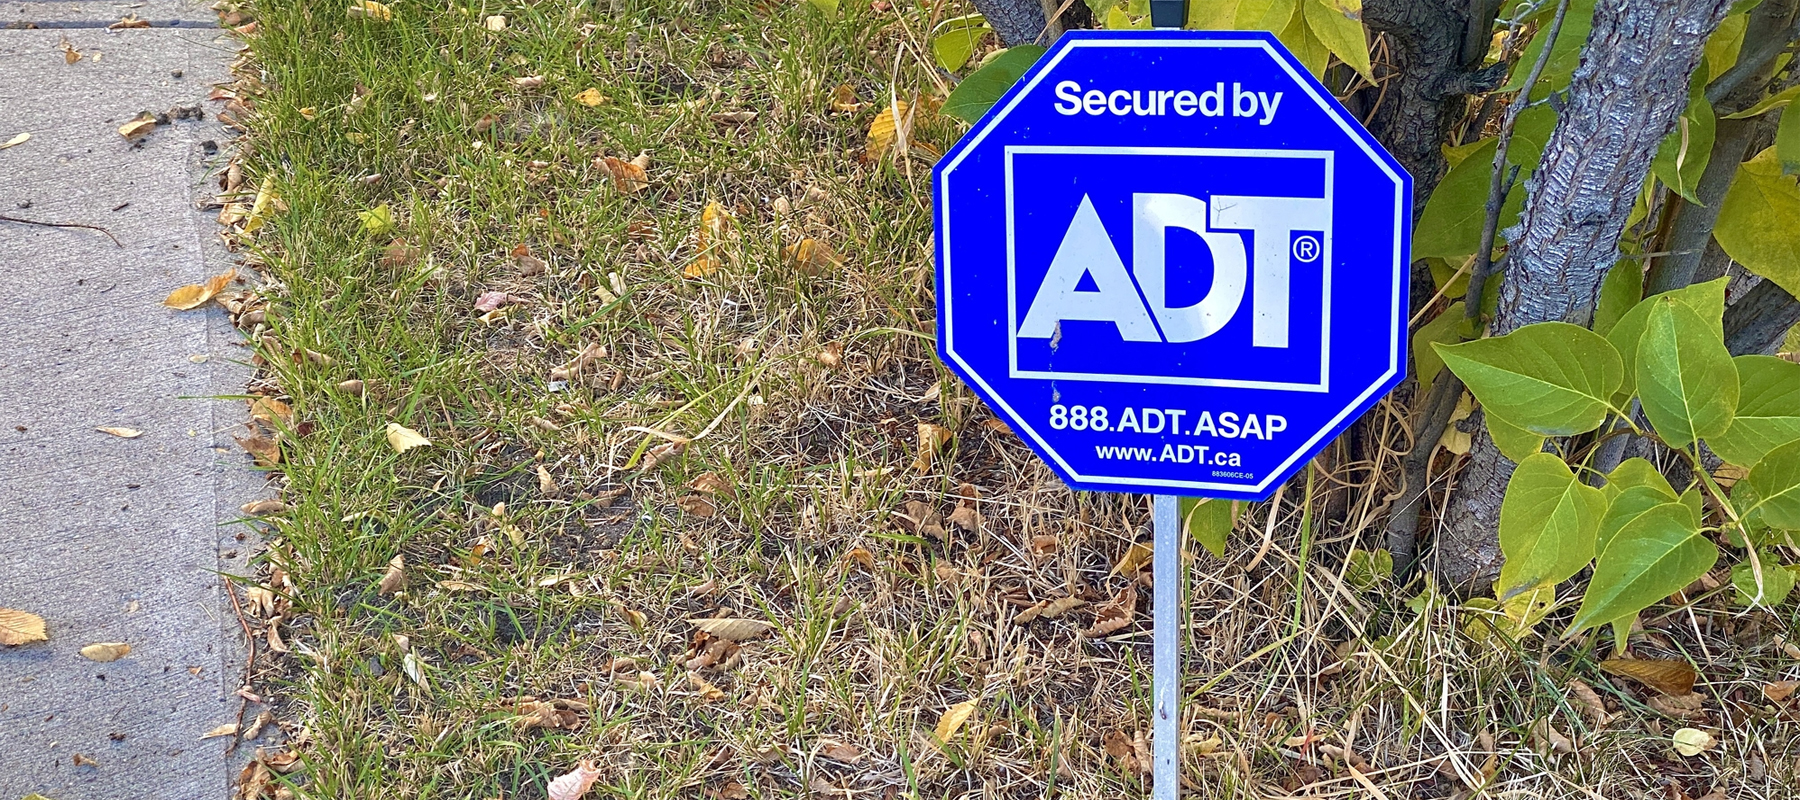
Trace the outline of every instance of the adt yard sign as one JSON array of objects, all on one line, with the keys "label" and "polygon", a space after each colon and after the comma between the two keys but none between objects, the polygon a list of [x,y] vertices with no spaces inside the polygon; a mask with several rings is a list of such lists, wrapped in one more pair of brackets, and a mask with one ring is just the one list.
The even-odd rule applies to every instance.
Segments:
[{"label": "adt yard sign", "polygon": [[1410,177],[1271,35],[1237,32],[1079,32],[1065,34],[935,168],[940,354],[1073,488],[1261,500],[1403,377],[1405,356]]}]

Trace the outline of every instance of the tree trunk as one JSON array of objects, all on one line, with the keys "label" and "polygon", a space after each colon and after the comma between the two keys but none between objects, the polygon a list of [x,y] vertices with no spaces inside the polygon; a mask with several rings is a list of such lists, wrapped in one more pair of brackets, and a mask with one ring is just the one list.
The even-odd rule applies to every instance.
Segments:
[{"label": "tree trunk", "polygon": [[1786,291],[1767,279],[1763,279],[1729,306],[1724,318],[1724,330],[1728,348],[1733,355],[1772,354],[1779,349],[1791,329],[1800,322],[1800,303]]},{"label": "tree trunk", "polygon": [[[1528,198],[1510,245],[1492,333],[1498,336],[1539,321],[1567,321],[1584,324],[1590,319],[1604,274],[1616,260],[1624,224],[1656,150],[1685,105],[1689,79],[1702,54],[1704,43],[1730,6],[1730,0],[1601,0],[1595,10],[1592,31],[1538,169],[1526,184]],[[1477,435],[1438,542],[1437,571],[1443,585],[1462,591],[1482,591],[1497,575],[1502,559],[1496,536],[1501,502],[1514,465],[1501,455],[1484,429]]]},{"label": "tree trunk", "polygon": [[[1496,89],[1506,76],[1506,63],[1471,71],[1485,54],[1486,33],[1491,27],[1494,3],[1489,0],[1365,0],[1362,19],[1370,31],[1387,35],[1393,72],[1385,88],[1366,90],[1377,97],[1368,128],[1414,178],[1415,218],[1447,169],[1441,146],[1450,139],[1449,133],[1466,112],[1466,95]],[[1465,59],[1464,50],[1477,48],[1468,41],[1481,41],[1479,52]]]},{"label": "tree trunk", "polygon": [[[1006,47],[1028,44],[1050,45],[1066,30],[1088,28],[1093,26],[1093,17],[1084,0],[1075,0],[1067,4],[1042,0],[972,0]],[[1063,11],[1060,16],[1055,16],[1059,8]],[[1205,2],[1208,0],[1190,0],[1190,2]]]}]

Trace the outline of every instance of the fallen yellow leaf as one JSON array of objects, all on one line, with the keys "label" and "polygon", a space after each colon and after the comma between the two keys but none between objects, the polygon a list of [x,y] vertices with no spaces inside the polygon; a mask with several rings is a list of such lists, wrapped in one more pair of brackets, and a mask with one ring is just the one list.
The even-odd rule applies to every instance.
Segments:
[{"label": "fallen yellow leaf", "polygon": [[22,144],[31,138],[31,133],[21,133],[0,144],[0,150],[2,150]]},{"label": "fallen yellow leaf", "polygon": [[914,468],[917,473],[923,475],[931,471],[934,458],[954,436],[948,428],[931,423],[922,422],[917,425],[918,440],[917,453]]},{"label": "fallen yellow leaf", "polygon": [[273,424],[278,422],[284,425],[292,424],[293,412],[290,406],[284,402],[274,398],[265,396],[258,396],[253,402],[251,408],[251,416],[255,419]]},{"label": "fallen yellow leaf", "polygon": [[255,232],[264,224],[276,198],[273,188],[273,175],[268,175],[261,183],[250,213],[243,223],[242,230],[246,234]]},{"label": "fallen yellow leaf", "polygon": [[361,18],[382,21],[388,21],[392,19],[392,12],[388,5],[372,0],[354,0],[347,9],[347,16],[354,18]]},{"label": "fallen yellow leaf", "polygon": [[1112,573],[1129,577],[1133,576],[1151,562],[1153,557],[1153,549],[1149,543],[1137,542],[1131,545],[1115,566]]},{"label": "fallen yellow leaf", "polygon": [[129,142],[137,142],[149,134],[157,125],[155,117],[146,111],[118,128],[118,133]]},{"label": "fallen yellow leaf", "polygon": [[403,453],[417,447],[431,446],[432,442],[418,432],[397,423],[389,422],[386,429],[386,438],[392,448],[398,453]]},{"label": "fallen yellow leaf", "polygon": [[642,191],[648,187],[647,169],[650,162],[647,151],[629,161],[611,156],[604,156],[596,159],[596,166],[607,171],[613,181],[615,188],[625,194],[635,194]]},{"label": "fallen yellow leaf", "polygon": [[97,431],[109,434],[120,438],[133,439],[142,435],[142,431],[136,429],[121,427],[98,427]]},{"label": "fallen yellow leaf", "polygon": [[484,19],[484,26],[487,30],[495,32],[505,31],[507,28],[507,18],[502,15],[490,15]]},{"label": "fallen yellow leaf", "polygon": [[41,616],[27,612],[0,607],[0,645],[13,646],[48,640],[45,622]]},{"label": "fallen yellow leaf", "polygon": [[1717,742],[1713,736],[1705,731],[1693,728],[1682,728],[1675,732],[1672,738],[1674,750],[1684,757],[1694,757],[1714,747]]},{"label": "fallen yellow leaf", "polygon": [[856,100],[855,88],[847,82],[834,88],[829,98],[829,105],[831,110],[836,112],[853,113],[861,108],[862,104]]},{"label": "fallen yellow leaf", "polygon": [[601,94],[597,88],[590,87],[577,94],[574,99],[579,103],[589,107],[597,107],[609,101],[609,98]]},{"label": "fallen yellow leaf", "polygon": [[697,256],[683,271],[684,278],[701,279],[711,276],[723,267],[718,253],[730,227],[731,215],[718,201],[710,201],[701,214],[701,223],[697,235]]},{"label": "fallen yellow leaf", "polygon": [[227,736],[233,736],[237,734],[239,727],[237,723],[225,723],[214,728],[200,737],[201,740],[212,738]]},{"label": "fallen yellow leaf", "polygon": [[842,265],[842,260],[834,250],[824,242],[811,238],[804,238],[786,249],[786,254],[791,262],[805,274],[812,276],[824,275],[828,270]]},{"label": "fallen yellow leaf", "polygon": [[937,739],[941,742],[948,743],[974,713],[978,700],[972,699],[952,706],[945,710],[939,720],[934,731]]},{"label": "fallen yellow leaf", "polygon": [[131,646],[126,643],[97,643],[83,647],[80,651],[81,655],[93,661],[104,663],[115,661],[131,653]]}]

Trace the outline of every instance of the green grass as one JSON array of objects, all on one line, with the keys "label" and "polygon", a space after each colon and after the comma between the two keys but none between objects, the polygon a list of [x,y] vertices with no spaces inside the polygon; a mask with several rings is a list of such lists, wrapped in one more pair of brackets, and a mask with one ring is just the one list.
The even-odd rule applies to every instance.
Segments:
[{"label": "green grass", "polygon": [[[283,632],[295,652],[264,660],[264,681],[306,766],[288,779],[302,797],[531,798],[584,758],[605,768],[591,797],[948,797],[1138,797],[1146,783],[1128,762],[1149,715],[1148,586],[1135,624],[1104,640],[1077,634],[1131,578],[1111,571],[1149,517],[1143,498],[1070,494],[934,360],[928,153],[864,157],[865,131],[891,95],[937,94],[940,77],[921,59],[933,5],[847,3],[833,16],[802,3],[699,2],[437,6],[399,1],[389,22],[348,19],[341,3],[258,1],[249,73],[261,82],[245,156],[250,188],[269,177],[281,203],[247,246],[273,303],[260,339],[266,382],[297,410],[279,471],[290,511],[272,518],[260,575],[285,598]],[[1487,648],[1459,632],[1470,616],[1444,604],[1407,608],[1418,587],[1344,588],[1345,553],[1374,539],[1383,486],[1344,490],[1352,515],[1321,526],[1301,561],[1297,488],[1279,510],[1247,513],[1226,560],[1194,557],[1186,666],[1191,796],[1259,798],[1314,782],[1322,792],[1362,791],[1329,746],[1356,753],[1391,797],[1450,797],[1499,748],[1494,787],[1581,798],[1577,785],[1653,787],[1666,774],[1694,790],[1761,757],[1760,793],[1793,779],[1792,734],[1758,711],[1711,760],[1679,761],[1664,744],[1671,725],[1594,668],[1596,643]],[[763,619],[775,627],[726,661],[696,670],[718,697],[690,679],[686,662],[705,646],[688,620],[719,616]],[[980,529],[923,538],[897,515],[912,500],[948,515],[964,483],[979,491]],[[717,274],[687,280],[703,208],[717,200],[734,215]],[[1590,734],[1562,688],[1575,675],[1616,700],[1630,720]],[[522,730],[513,701],[524,696],[585,702],[577,730]],[[1728,693],[1751,691],[1782,662],[1765,643],[1713,688],[1715,723]],[[1719,645],[1684,614],[1656,620],[1645,654]],[[651,153],[648,189],[623,194],[595,159]],[[1581,741],[1587,756],[1537,756],[1532,728],[1540,718]],[[914,469],[919,422],[950,427],[956,438],[922,473]],[[1060,618],[1013,624],[1022,607],[1072,593],[1090,602]],[[976,715],[946,746],[931,735],[944,708],[979,697]],[[805,269],[785,253],[804,236],[829,244],[844,263]],[[910,138],[940,152],[963,128],[926,112]],[[420,430],[434,445],[396,454],[383,437],[390,421]],[[607,354],[554,388],[549,372],[592,343]],[[647,429],[698,439],[646,469],[644,455],[665,442]],[[395,554],[405,558],[405,591],[384,596],[377,587]],[[473,305],[485,291],[524,298],[486,321]],[[396,230],[367,232],[357,213],[387,204]],[[524,276],[508,253],[523,243],[550,271]],[[850,84],[862,108],[833,111],[828,96]],[[819,755],[834,742],[860,750],[853,764]],[[405,636],[424,683],[410,679],[397,636]],[[384,259],[393,239],[418,250],[417,258]],[[574,98],[592,86],[610,101],[592,109]],[[1755,624],[1792,633],[1793,619],[1756,618]],[[507,30],[485,30],[486,15],[505,14]],[[1719,626],[1747,624],[1703,610]],[[1319,743],[1286,744],[1311,729]]]}]

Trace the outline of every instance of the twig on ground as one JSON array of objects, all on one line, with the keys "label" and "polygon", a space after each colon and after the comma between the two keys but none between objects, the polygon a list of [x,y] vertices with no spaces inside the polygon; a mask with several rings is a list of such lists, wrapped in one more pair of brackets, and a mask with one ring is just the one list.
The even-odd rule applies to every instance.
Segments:
[{"label": "twig on ground", "polygon": [[68,223],[48,222],[0,215],[0,221],[37,226],[57,228],[77,228],[97,231],[107,236],[118,248],[122,249],[123,245],[108,229],[95,225],[79,223]]}]

